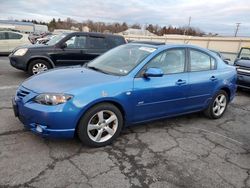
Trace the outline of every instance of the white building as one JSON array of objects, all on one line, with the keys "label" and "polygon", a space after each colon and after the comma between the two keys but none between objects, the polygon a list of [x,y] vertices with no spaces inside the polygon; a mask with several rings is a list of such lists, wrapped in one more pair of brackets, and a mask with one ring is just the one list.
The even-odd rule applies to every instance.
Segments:
[{"label": "white building", "polygon": [[126,35],[135,35],[139,36],[137,35],[148,36],[158,36],[152,33],[147,30],[143,29],[136,29],[130,28],[126,30],[122,32],[121,32],[117,34]]},{"label": "white building", "polygon": [[8,29],[15,30],[24,33],[41,33],[48,32],[48,28],[47,25],[34,24],[29,22],[22,22],[10,20],[0,20],[0,28],[1,30]]}]

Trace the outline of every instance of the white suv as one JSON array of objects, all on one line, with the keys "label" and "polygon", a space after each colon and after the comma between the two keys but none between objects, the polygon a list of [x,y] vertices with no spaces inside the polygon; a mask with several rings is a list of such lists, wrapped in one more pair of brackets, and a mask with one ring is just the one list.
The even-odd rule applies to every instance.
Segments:
[{"label": "white suv", "polygon": [[6,54],[10,53],[13,49],[19,46],[24,45],[31,44],[28,38],[28,35],[26,34],[21,33],[17,32],[9,31],[0,31],[0,54]]}]

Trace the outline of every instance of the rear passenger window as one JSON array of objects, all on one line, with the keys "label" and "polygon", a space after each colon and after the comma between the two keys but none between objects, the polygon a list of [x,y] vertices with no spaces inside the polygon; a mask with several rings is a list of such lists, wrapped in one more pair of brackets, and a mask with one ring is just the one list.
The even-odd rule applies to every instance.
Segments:
[{"label": "rear passenger window", "polygon": [[9,39],[21,39],[22,37],[22,35],[15,33],[8,32],[8,35]]},{"label": "rear passenger window", "polygon": [[190,50],[190,70],[193,71],[203,71],[215,69],[216,65],[214,58],[202,52],[194,50]]},{"label": "rear passenger window", "polygon": [[6,33],[4,32],[0,32],[0,40],[5,40],[6,38]]},{"label": "rear passenger window", "polygon": [[112,36],[107,38],[109,42],[110,47],[113,48],[120,45],[127,43],[126,42],[124,38],[119,36]]},{"label": "rear passenger window", "polygon": [[93,49],[106,49],[107,47],[107,46],[105,38],[99,37],[89,37],[88,42],[88,48]]}]

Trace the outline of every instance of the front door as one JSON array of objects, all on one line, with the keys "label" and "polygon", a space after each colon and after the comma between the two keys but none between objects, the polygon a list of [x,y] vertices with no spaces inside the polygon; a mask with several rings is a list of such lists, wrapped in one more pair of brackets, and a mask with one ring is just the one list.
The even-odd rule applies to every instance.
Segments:
[{"label": "front door", "polygon": [[58,66],[66,66],[81,65],[88,61],[88,58],[87,60],[85,55],[86,51],[86,44],[87,38],[86,36],[82,36],[76,35],[77,36],[73,36],[66,41],[64,42],[67,44],[66,47],[58,47],[53,51],[51,55],[57,67]]},{"label": "front door", "polygon": [[[186,111],[186,107],[188,88],[188,74],[186,71],[186,52],[185,48],[180,48],[176,49],[171,49],[163,52],[158,55],[154,58],[146,65],[142,71],[139,76],[134,79],[134,89],[133,93],[134,113],[135,114],[134,122],[138,122],[157,118],[166,116],[170,116],[174,114],[178,114],[182,113]],[[165,76],[159,77],[153,77],[147,78],[143,77],[143,71],[149,68],[159,68],[163,70]]]}]

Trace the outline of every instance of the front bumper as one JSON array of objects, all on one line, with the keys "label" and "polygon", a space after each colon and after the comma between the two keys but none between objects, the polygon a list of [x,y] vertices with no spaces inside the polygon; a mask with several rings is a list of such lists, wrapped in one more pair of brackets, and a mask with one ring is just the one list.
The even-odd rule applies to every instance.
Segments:
[{"label": "front bumper", "polygon": [[33,102],[33,98],[38,95],[37,94],[21,86],[17,91],[16,95],[12,100],[14,112],[15,114],[24,125],[28,129],[37,134],[46,137],[69,138],[75,137],[74,136],[76,124],[76,117],[79,110],[72,103],[68,102],[67,103],[54,106],[49,106],[43,105]]},{"label": "front bumper", "polygon": [[248,75],[238,74],[238,76],[237,83],[238,87],[249,89],[250,89],[250,75]]},{"label": "front bumper", "polygon": [[24,70],[24,72],[27,68],[27,65],[25,59],[25,57],[23,56],[14,56],[12,52],[9,56],[9,58],[11,66],[12,66],[20,70]]}]

